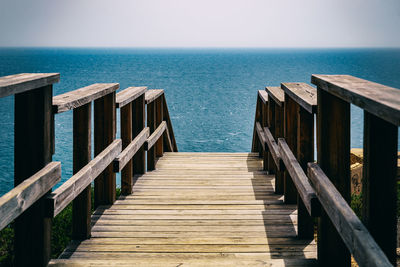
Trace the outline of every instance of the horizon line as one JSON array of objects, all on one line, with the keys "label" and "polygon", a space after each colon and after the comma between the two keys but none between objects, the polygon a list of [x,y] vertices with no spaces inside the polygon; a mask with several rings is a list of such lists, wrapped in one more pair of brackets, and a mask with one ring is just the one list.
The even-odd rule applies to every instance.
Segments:
[{"label": "horizon line", "polygon": [[281,47],[277,46],[273,46],[269,47],[265,46],[261,46],[257,47],[253,46],[225,46],[227,47],[219,46],[164,46],[1,46],[0,44],[0,49],[9,48],[57,48],[72,49],[76,48],[85,49],[400,49],[400,46],[317,46],[285,46]]}]

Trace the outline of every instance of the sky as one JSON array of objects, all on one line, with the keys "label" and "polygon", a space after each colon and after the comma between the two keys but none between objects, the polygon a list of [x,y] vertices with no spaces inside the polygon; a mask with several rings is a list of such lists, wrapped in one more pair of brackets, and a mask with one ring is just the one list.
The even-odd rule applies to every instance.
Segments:
[{"label": "sky", "polygon": [[19,46],[28,47],[35,46],[58,47],[400,47],[400,0],[63,0],[0,0],[0,46],[7,47]]}]

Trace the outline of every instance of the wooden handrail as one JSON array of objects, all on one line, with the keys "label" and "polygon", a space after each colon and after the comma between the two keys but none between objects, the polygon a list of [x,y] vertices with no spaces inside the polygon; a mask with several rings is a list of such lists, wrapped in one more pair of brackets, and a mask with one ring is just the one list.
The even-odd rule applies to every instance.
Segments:
[{"label": "wooden handrail", "polygon": [[258,90],[258,96],[265,105],[268,101],[268,93],[266,91],[262,90]]},{"label": "wooden handrail", "polygon": [[178,152],[178,148],[176,142],[172,124],[169,113],[168,106],[166,102],[166,98],[164,93],[162,96],[163,105],[162,103],[163,109],[163,120],[166,121],[167,125],[167,134],[171,147],[172,148],[168,151],[166,152]]},{"label": "wooden handrail", "polygon": [[157,128],[147,139],[144,144],[145,150],[148,150],[154,146],[154,145],[160,138],[163,134],[166,129],[166,123],[164,120]]},{"label": "wooden handrail", "polygon": [[162,89],[150,89],[152,90],[148,90],[145,94],[145,98],[146,104],[148,104],[152,102],[164,94],[164,90]]},{"label": "wooden handrail", "polygon": [[256,133],[258,137],[260,144],[263,150],[266,151],[265,143],[266,143],[265,139],[264,132],[260,123],[258,122],[256,122]]},{"label": "wooden handrail", "polygon": [[146,92],[147,88],[148,87],[129,87],[117,93],[116,98],[116,106],[117,108],[121,108],[135,100]]},{"label": "wooden handrail", "polygon": [[392,266],[388,259],[369,233],[365,227],[340,193],[321,169],[317,163],[308,163],[308,176],[311,180],[314,186],[317,196],[326,212],[346,245],[360,266],[374,266],[378,267],[385,266]]},{"label": "wooden handrail", "polygon": [[285,92],[287,94],[296,102],[303,108],[309,112],[310,113],[316,113],[317,107],[317,93],[316,89],[305,83],[283,83],[282,82],[281,87]]},{"label": "wooden handrail", "polygon": [[284,91],[279,87],[271,87],[267,86],[265,89],[268,95],[268,97],[271,97],[277,105],[281,107],[284,103]]},{"label": "wooden handrail", "polygon": [[10,223],[49,191],[55,185],[61,180],[61,162],[51,162],[42,169],[32,176],[24,181],[0,198],[0,230],[2,229]]},{"label": "wooden handrail", "polygon": [[268,127],[264,127],[264,135],[267,146],[268,144],[268,149],[271,154],[274,161],[276,167],[278,171],[280,171],[284,169],[283,161],[282,160],[278,146]]},{"label": "wooden handrail", "polygon": [[99,174],[103,172],[114,160],[120,153],[122,149],[122,142],[120,139],[116,139],[105,149],[99,154],[77,173],[70,178],[58,188],[51,194],[47,198],[47,203],[48,211],[47,216],[53,218],[58,214],[73,200],[93,181],[97,178]]}]

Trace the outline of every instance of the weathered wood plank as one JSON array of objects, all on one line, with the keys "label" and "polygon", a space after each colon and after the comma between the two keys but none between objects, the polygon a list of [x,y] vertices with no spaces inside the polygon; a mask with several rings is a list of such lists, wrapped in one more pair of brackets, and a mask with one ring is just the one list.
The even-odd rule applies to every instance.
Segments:
[{"label": "weathered wood plank", "polygon": [[38,172],[18,185],[0,198],[0,230],[2,229],[10,223],[44,195],[55,185],[61,180],[61,162],[51,162]]},{"label": "weathered wood plank", "polygon": [[154,146],[154,145],[160,138],[166,129],[166,123],[164,120],[157,128],[147,139],[144,144],[145,150],[147,151]]},{"label": "weathered wood plank", "polygon": [[282,107],[284,102],[284,91],[279,87],[266,87],[266,91],[268,94],[279,107]]},{"label": "weathered wood plank", "polygon": [[[132,102],[132,113],[133,111],[132,120],[132,135],[137,136],[145,127],[146,118],[145,105],[145,95],[142,95]],[[133,160],[133,175],[144,174],[146,171],[146,153],[143,146],[139,148],[139,149],[133,157],[132,162]]]},{"label": "weathered wood plank", "polygon": [[[156,126],[159,127],[163,122],[163,103],[162,98],[158,98],[155,100],[156,110]],[[158,139],[155,144],[156,156],[158,157],[162,157],[163,155],[164,149],[163,138],[158,138]],[[165,122],[165,128],[166,130],[167,129],[167,125]],[[165,130],[164,131],[162,135],[164,135]]]},{"label": "weathered wood plank", "polygon": [[145,92],[145,100],[146,104],[148,104],[152,102],[156,99],[164,94],[164,90],[162,89],[150,89]]},{"label": "weathered wood plank", "polygon": [[268,127],[264,127],[264,134],[266,142],[270,151],[277,170],[283,170],[284,168],[280,153],[278,146]]},{"label": "weathered wood plank", "polygon": [[[133,114],[132,109],[132,103],[130,102],[120,108],[120,134],[122,141],[122,146],[123,152],[130,143],[131,143],[133,138],[132,127],[132,118]],[[133,163],[130,157],[121,169],[117,170],[117,172],[121,171],[121,195],[127,195],[132,193],[133,179]],[[114,173],[115,171],[115,159],[114,161]]]},{"label": "weathered wood plank", "polygon": [[178,148],[176,142],[174,133],[171,120],[170,119],[169,111],[167,106],[165,94],[162,95],[163,105],[162,103],[163,109],[163,120],[167,122],[167,125],[169,136],[171,140],[172,148],[171,152],[178,152]]},{"label": "weathered wood plank", "polygon": [[263,104],[269,103],[268,102],[268,95],[266,91],[264,90],[258,90],[258,96],[261,100]]},{"label": "weathered wood plank", "polygon": [[297,160],[291,151],[283,138],[279,138],[278,143],[280,154],[287,170],[294,183],[301,198],[307,210],[311,216],[316,217],[320,215],[320,204],[314,190],[309,182],[307,177]]},{"label": "weathered wood plank", "polygon": [[116,95],[116,106],[117,108],[121,108],[126,105],[130,103],[135,100],[146,92],[147,88],[148,87],[129,87],[121,91],[119,91]]},{"label": "weathered wood plank", "polygon": [[367,111],[372,114],[389,122],[397,126],[400,126],[400,90],[373,82],[348,75],[318,75],[314,74],[311,78],[311,82],[321,88],[321,89],[334,95],[349,103],[351,103]]},{"label": "weathered wood plank", "polygon": [[172,152],[174,148],[173,147],[171,140],[171,138],[169,133],[168,126],[165,131],[164,140],[165,144],[166,152]]},{"label": "weathered wood plank", "polygon": [[[156,129],[156,109],[155,111],[156,106],[154,100],[153,102],[149,102],[147,105],[147,126],[150,130],[150,134],[154,133]],[[155,170],[156,160],[156,156],[155,149],[156,148],[152,147],[148,150],[144,146],[144,150],[147,150],[147,165],[147,171]]]},{"label": "weathered wood plank", "polygon": [[317,92],[315,88],[305,83],[283,83],[282,82],[281,87],[285,92],[287,94],[296,102],[302,107],[310,113],[315,113],[317,108]]},{"label": "weathered wood plank", "polygon": [[141,131],[132,141],[115,159],[113,164],[114,168],[114,172],[120,172],[130,160],[143,145],[145,143],[149,136],[149,128],[147,127]]},{"label": "weathered wood plank", "polygon": [[23,73],[19,74],[11,75],[0,77],[0,98],[25,92],[34,89],[51,85],[55,83],[59,82],[60,77],[60,73]]},{"label": "weathered wood plank", "polygon": [[74,175],[47,197],[48,207],[49,208],[48,215],[50,217],[54,217],[60,212],[80,193],[101,173],[103,172],[121,151],[122,147],[122,142],[120,139],[116,139],[105,149],[92,160],[84,167],[78,172]]},{"label": "weathered wood plank", "polygon": [[308,174],[316,190],[316,193],[324,209],[346,245],[360,266],[392,266],[387,257],[376,243],[366,228],[358,218],[341,194],[334,185],[324,173],[317,163],[308,163]]},{"label": "weathered wood plank", "polygon": [[262,147],[265,152],[265,141],[264,130],[263,132],[262,127],[260,123],[258,122],[256,122],[256,131],[259,141],[260,139],[260,144]]},{"label": "weathered wood plank", "polygon": [[53,113],[61,113],[78,107],[100,98],[111,93],[115,91],[119,88],[119,83],[97,83],[82,88],[59,95],[53,97]]}]

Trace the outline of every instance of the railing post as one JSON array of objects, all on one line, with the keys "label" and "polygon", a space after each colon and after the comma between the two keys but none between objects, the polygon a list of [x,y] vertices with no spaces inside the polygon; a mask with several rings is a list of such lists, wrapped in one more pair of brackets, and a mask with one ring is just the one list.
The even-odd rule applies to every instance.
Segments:
[{"label": "railing post", "polygon": [[[48,164],[52,159],[53,134],[51,132],[54,117],[52,113],[52,84],[21,93],[15,94],[15,108],[14,149],[15,153],[14,162],[14,186],[16,186]],[[15,266],[47,266],[50,257],[51,223],[53,221],[45,216],[44,202],[43,199],[34,204],[15,220],[14,228],[15,234],[14,253],[15,251],[14,262]]]},{"label": "railing post", "polygon": [[[147,103],[147,127],[149,127],[150,132],[150,136],[155,130],[156,128],[156,108],[155,101],[151,101],[153,102]],[[152,146],[147,152],[147,169],[148,171],[155,170],[156,159],[156,155],[155,146]]]},{"label": "railing post", "polygon": [[[160,96],[155,100],[156,116],[156,128],[162,123],[163,119],[163,105],[162,96]],[[164,152],[163,143],[163,138],[161,138],[156,142],[155,146],[156,154],[157,157],[162,157]]]},{"label": "railing post", "polygon": [[[274,136],[275,140],[278,140],[278,138],[283,138],[284,136],[284,103],[283,101],[282,106],[275,105],[275,116],[274,121],[275,129]],[[284,170],[280,170],[276,172],[275,177],[275,193],[278,194],[283,194],[284,192]]]},{"label": "railing post", "polygon": [[[262,127],[269,127],[269,128],[272,134],[273,133],[275,128],[274,121],[273,119],[275,115],[275,103],[272,101],[266,101],[268,102],[263,105],[263,112]],[[276,170],[275,163],[273,159],[270,151],[266,152],[264,150],[264,162],[263,167],[264,165],[264,170],[268,171],[268,174],[275,174]]]},{"label": "railing post", "polygon": [[[132,135],[137,136],[145,127],[146,114],[145,109],[145,94],[143,94],[132,102],[132,108]],[[144,174],[146,171],[146,159],[144,147],[142,146],[134,156],[133,159],[133,174],[135,175]]]},{"label": "railing post", "polygon": [[397,209],[397,197],[397,158],[398,136],[398,127],[364,110],[364,118],[363,183],[362,191],[363,201],[363,222],[377,243],[381,248],[393,265],[396,265]]},{"label": "railing post", "polygon": [[[285,102],[284,109],[284,136],[287,143],[290,149],[295,152],[297,148],[296,144],[297,138],[297,122],[299,110],[299,105],[285,92],[284,101]],[[296,188],[294,184],[287,171],[285,171],[284,176],[284,200],[286,204],[293,204],[297,203],[297,193]]]},{"label": "railing post", "polygon": [[[317,148],[318,164],[347,202],[349,203],[350,199],[350,104],[331,94],[318,87],[317,90],[318,107],[317,116]],[[323,210],[319,220],[318,231],[318,256],[321,266],[350,266],[350,253],[324,210]]]},{"label": "railing post", "polygon": [[[124,106],[120,108],[120,124],[122,144],[122,149],[125,149],[129,145],[133,138],[132,129],[132,124],[133,120],[132,119],[133,115],[132,108],[132,103],[129,103]],[[130,160],[121,171],[121,191],[122,195],[128,195],[132,193],[133,179],[133,162],[134,161]]]},{"label": "railing post", "polygon": [[[88,103],[73,110],[73,173],[75,174],[88,163],[90,162],[91,158],[91,102]],[[72,237],[79,240],[89,238],[91,234],[91,185],[89,185],[75,198],[73,202],[72,225]]]},{"label": "railing post", "polygon": [[[115,91],[94,101],[94,150],[95,156],[102,152],[105,148],[115,140],[116,132],[116,114]],[[95,181],[94,195],[96,209],[99,205],[109,205],[114,203],[116,196],[116,182],[112,164],[110,164]]]}]

